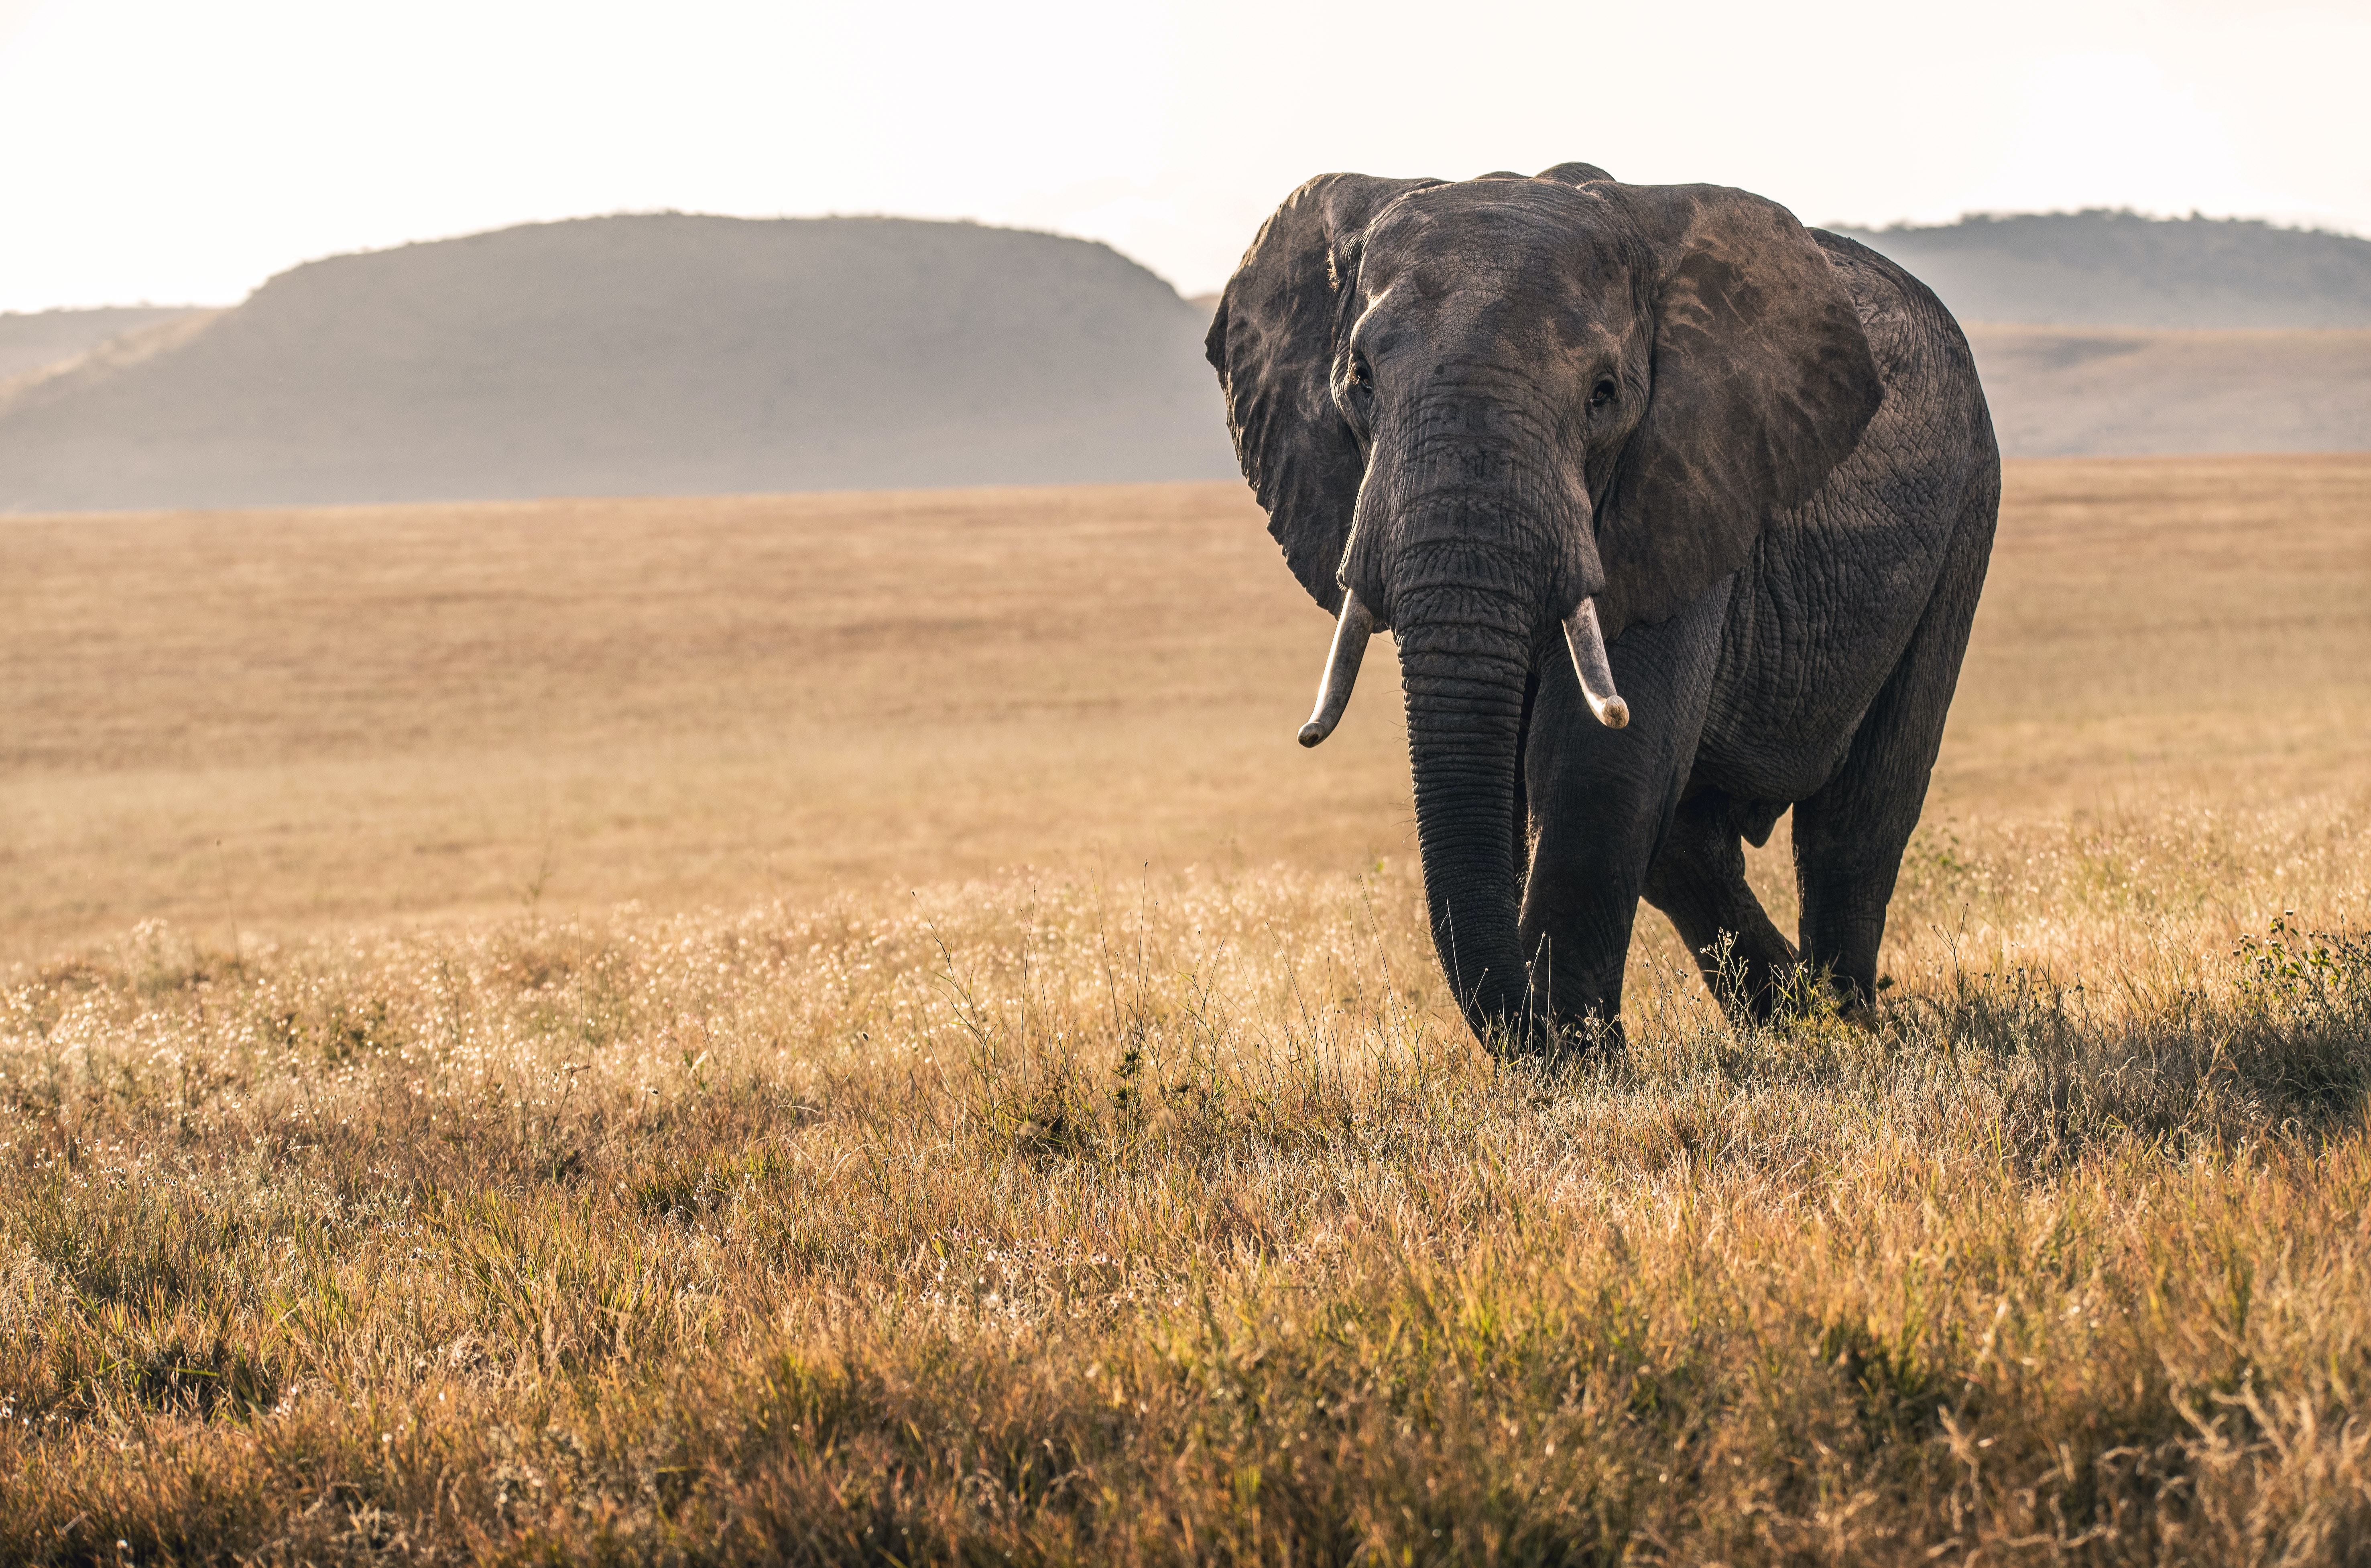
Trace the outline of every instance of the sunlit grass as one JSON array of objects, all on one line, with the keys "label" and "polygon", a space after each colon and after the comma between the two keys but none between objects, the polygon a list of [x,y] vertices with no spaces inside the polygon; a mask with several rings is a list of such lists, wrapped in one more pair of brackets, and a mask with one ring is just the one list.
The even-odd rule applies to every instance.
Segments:
[{"label": "sunlit grass", "polygon": [[1921,836],[1897,905],[1884,1001],[1868,1028],[1822,1009],[1743,1034],[1723,1023],[1667,934],[1642,925],[1628,1058],[1556,1074],[1492,1065],[1443,1010],[1411,871],[1203,873],[1124,884],[1024,875],[812,912],[510,922],[476,930],[226,953],[155,925],[6,993],[0,1221],[0,1555],[13,1560],[611,1558],[677,1560],[1955,1561],[2018,1550],[2091,1560],[2346,1562],[2371,1530],[2370,1268],[2371,960],[2363,946],[2371,802],[2319,800],[2240,816],[2205,808]]},{"label": "sunlit grass", "polygon": [[[906,890],[1036,865],[1075,878],[1206,865],[1342,867],[1416,849],[1394,647],[1379,638],[1348,718],[1321,749],[1296,747],[1331,626],[1285,571],[1247,489],[1234,483],[0,518],[0,974],[87,950],[156,916],[219,947],[411,922],[465,926],[522,910],[594,916],[628,898],[659,912]],[[2060,821],[2073,808],[2157,807],[2171,790],[2196,794],[2232,814],[2366,778],[2371,753],[2371,455],[2011,463],[1995,550],[1927,805],[1929,821]]]},{"label": "sunlit grass", "polygon": [[[1290,745],[1325,637],[1237,486],[11,519],[0,531],[0,1562],[2359,1562],[2371,1532],[2371,795],[2363,791],[2370,461],[2355,457],[2013,464],[1992,574],[1921,832],[1902,871],[1874,1014],[1731,1029],[1660,917],[1643,914],[1632,953],[1628,1056],[1553,1073],[1488,1061],[1446,1007],[1423,926],[1387,649],[1343,732],[1314,755]],[[1795,923],[1785,828],[1750,871],[1782,929]]]}]

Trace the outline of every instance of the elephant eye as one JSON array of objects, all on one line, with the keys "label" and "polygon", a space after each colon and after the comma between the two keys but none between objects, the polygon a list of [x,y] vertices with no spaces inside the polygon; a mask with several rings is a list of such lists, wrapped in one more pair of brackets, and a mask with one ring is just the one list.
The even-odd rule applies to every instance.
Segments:
[{"label": "elephant eye", "polygon": [[1371,387],[1372,384],[1371,369],[1362,356],[1354,356],[1350,367],[1350,376],[1353,384],[1364,387]]},{"label": "elephant eye", "polygon": [[1610,377],[1599,379],[1591,392],[1588,405],[1593,409],[1601,409],[1614,400],[1618,390],[1616,383]]}]

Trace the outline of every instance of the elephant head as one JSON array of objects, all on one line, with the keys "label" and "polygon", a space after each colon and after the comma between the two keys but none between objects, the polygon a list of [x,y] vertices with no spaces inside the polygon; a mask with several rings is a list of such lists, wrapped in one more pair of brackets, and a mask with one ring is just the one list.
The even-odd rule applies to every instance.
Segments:
[{"label": "elephant head", "polygon": [[1729,188],[1625,186],[1589,165],[1566,164],[1528,179],[1508,174],[1463,182],[1324,175],[1297,190],[1266,222],[1227,286],[1208,339],[1243,467],[1299,581],[1338,620],[1332,654],[1303,744],[1316,744],[1341,717],[1367,637],[1389,627],[1400,644],[1427,903],[1440,961],[1470,1023],[1489,1042],[1527,1035],[1533,1017],[1518,930],[1515,777],[1529,684],[1544,659],[1570,660],[1597,720],[1615,728],[1628,721],[1604,646],[1629,627],[1671,617],[1744,564],[1768,518],[1808,499],[1856,445],[1883,391],[1853,303],[1810,234],[1779,205]]}]

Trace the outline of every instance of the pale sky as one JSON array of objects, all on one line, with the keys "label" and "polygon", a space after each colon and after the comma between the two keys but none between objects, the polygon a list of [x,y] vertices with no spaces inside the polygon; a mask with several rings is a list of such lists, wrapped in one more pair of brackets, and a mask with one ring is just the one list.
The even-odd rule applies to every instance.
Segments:
[{"label": "pale sky", "polygon": [[1965,212],[2111,206],[2265,217],[2371,235],[2371,3],[2227,5],[2217,0],[2006,0],[1991,6],[1697,0],[1690,4],[1401,4],[1398,0],[861,5],[509,0],[0,0],[0,310],[143,301],[233,303],[275,271],[325,255],[578,214],[670,209],[760,216],[860,213],[969,218],[1105,239],[1192,294],[1220,286],[1266,212],[1303,178],[1330,169],[1455,178],[1586,158],[1634,182],[1714,180],[1774,196],[1808,222],[1948,221]]}]

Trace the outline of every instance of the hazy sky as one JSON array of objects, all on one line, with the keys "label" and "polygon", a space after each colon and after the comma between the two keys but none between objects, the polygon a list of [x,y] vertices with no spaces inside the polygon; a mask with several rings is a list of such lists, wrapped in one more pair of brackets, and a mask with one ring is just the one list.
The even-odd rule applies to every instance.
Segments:
[{"label": "hazy sky", "polygon": [[1633,181],[1710,180],[1759,190],[1812,222],[1947,221],[1964,211],[2109,206],[2262,216],[2371,234],[2371,121],[2362,74],[2371,56],[2371,5],[2011,0],[1983,6],[1693,0],[1687,5],[1303,3],[1300,0],[1065,4],[611,4],[597,0],[0,0],[0,310],[120,302],[233,302],[272,272],[321,255],[575,214],[666,208],[754,215],[875,213],[974,218],[1105,238],[1193,294],[1219,286],[1265,213],[1301,179],[1331,168],[1457,177],[1583,157]]}]

